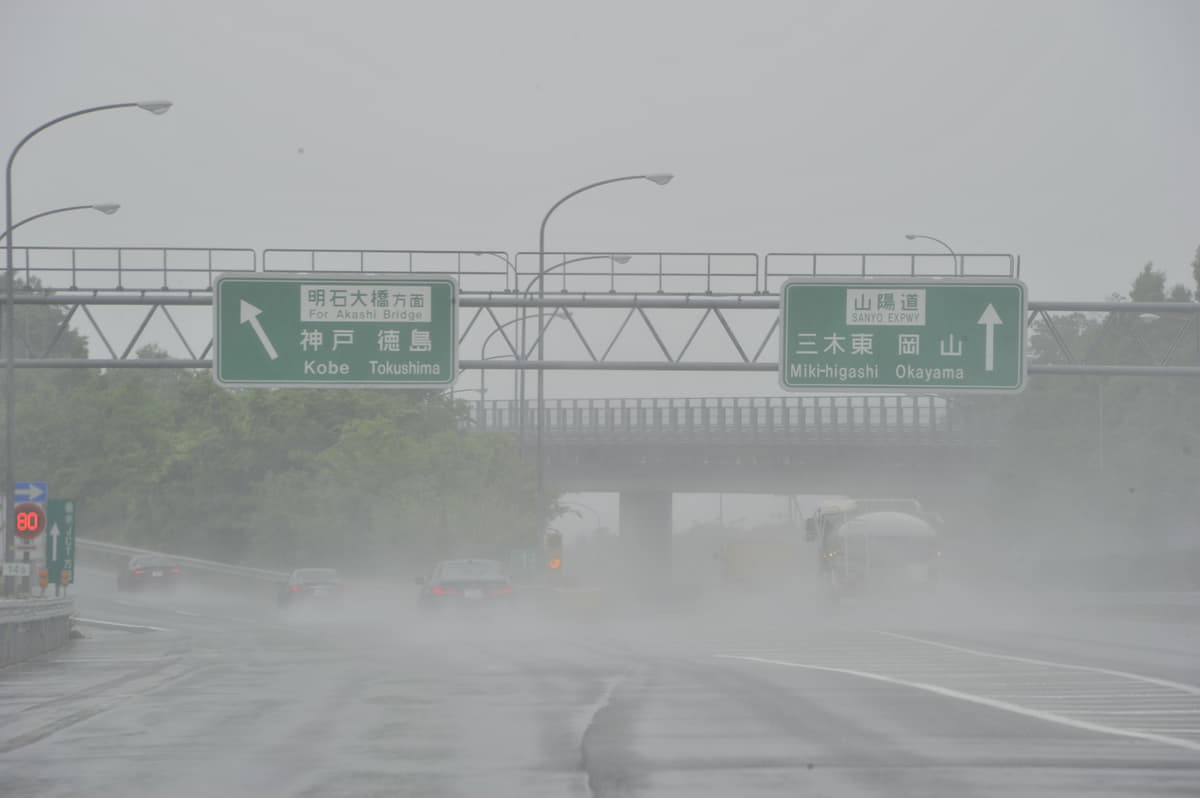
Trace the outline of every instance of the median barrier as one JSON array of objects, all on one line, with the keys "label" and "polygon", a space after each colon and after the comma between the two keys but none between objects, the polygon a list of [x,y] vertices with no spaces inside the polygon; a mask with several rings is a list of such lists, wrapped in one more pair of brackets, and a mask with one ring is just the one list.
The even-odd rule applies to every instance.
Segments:
[{"label": "median barrier", "polygon": [[73,598],[31,598],[29,599],[0,600],[0,667],[20,662],[45,653],[61,646],[69,639],[71,630],[71,616],[74,610]]}]

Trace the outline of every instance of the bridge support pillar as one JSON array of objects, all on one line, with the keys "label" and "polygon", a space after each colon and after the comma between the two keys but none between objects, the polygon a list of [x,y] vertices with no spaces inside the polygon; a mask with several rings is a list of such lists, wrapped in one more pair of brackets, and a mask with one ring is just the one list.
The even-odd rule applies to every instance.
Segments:
[{"label": "bridge support pillar", "polygon": [[619,497],[619,526],[626,573],[633,587],[640,592],[651,592],[656,588],[669,588],[672,578],[671,558],[672,552],[672,492],[622,491]]}]

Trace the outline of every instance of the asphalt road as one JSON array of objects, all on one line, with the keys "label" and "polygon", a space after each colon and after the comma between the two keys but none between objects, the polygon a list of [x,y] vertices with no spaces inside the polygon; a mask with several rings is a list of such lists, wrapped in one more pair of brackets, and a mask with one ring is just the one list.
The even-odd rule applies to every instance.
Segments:
[{"label": "asphalt road", "polygon": [[118,596],[107,574],[83,572],[78,589],[83,638],[40,660],[0,670],[0,784],[12,796],[753,796],[1194,796],[1200,794],[1200,596],[943,596],[939,601],[849,604],[825,613],[794,597],[711,596],[697,605],[660,611],[646,606],[599,613],[576,601],[571,612],[421,618],[412,611],[412,590],[354,586],[341,611],[282,613],[270,604],[188,589],[171,596]]}]

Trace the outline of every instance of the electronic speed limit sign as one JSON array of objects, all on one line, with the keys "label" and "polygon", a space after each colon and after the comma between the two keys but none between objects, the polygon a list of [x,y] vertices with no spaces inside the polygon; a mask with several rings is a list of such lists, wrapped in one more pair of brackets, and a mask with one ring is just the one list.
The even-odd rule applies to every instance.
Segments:
[{"label": "electronic speed limit sign", "polygon": [[44,508],[40,504],[28,503],[17,504],[14,510],[14,532],[17,537],[30,542],[35,539],[45,531],[46,523],[46,516]]}]

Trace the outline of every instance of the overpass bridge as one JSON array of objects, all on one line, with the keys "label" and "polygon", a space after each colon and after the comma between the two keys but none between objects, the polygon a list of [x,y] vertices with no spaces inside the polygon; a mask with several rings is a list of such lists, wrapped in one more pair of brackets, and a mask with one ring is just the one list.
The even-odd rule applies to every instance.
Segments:
[{"label": "overpass bridge", "polygon": [[543,402],[543,432],[540,452],[535,437],[538,409],[535,403],[506,400],[466,402],[468,424],[513,435],[529,459],[541,457],[551,492],[618,492],[620,533],[639,554],[630,563],[669,563],[674,493],[736,492],[786,495],[856,493],[860,495],[911,496],[928,500],[947,495],[968,495],[985,471],[988,455],[1003,434],[1003,420],[976,397],[862,394],[839,396],[692,398],[564,399]]},{"label": "overpass bridge", "polygon": [[[1002,434],[1002,422],[975,397],[861,394],[857,395],[703,398],[560,399],[544,401],[542,454],[552,488],[565,492],[657,492],[840,493],[849,482],[878,493],[927,493],[942,490],[975,471]],[[507,399],[464,403],[471,426],[511,433],[531,458],[536,456],[537,405]]]}]

